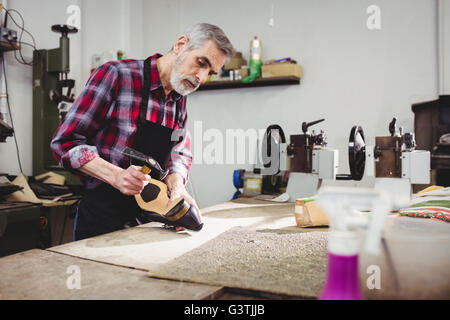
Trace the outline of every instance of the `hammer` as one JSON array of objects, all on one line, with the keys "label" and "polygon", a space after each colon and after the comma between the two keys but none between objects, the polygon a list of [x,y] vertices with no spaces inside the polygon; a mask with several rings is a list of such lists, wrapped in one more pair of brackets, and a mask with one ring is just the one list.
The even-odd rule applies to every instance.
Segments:
[{"label": "hammer", "polygon": [[144,210],[143,214],[148,220],[161,222],[175,227],[180,226],[191,230],[198,231],[203,227],[203,223],[200,223],[195,207],[187,204],[181,196],[177,199],[167,208],[170,197],[167,185],[162,181],[168,174],[169,170],[164,170],[156,160],[151,157],[131,148],[127,147],[122,150],[122,154],[127,156],[142,163],[142,172],[145,174],[152,172],[156,178],[149,181],[140,194],[136,194],[135,198],[140,208]]},{"label": "hammer", "polygon": [[153,170],[154,174],[155,172],[158,180],[162,180],[167,176],[169,171],[167,170],[163,170],[159,163],[153,158],[142,153],[134,149],[127,147],[122,150],[122,154],[127,156],[135,160],[139,161],[143,163],[142,169],[142,173],[147,174],[148,174]]}]

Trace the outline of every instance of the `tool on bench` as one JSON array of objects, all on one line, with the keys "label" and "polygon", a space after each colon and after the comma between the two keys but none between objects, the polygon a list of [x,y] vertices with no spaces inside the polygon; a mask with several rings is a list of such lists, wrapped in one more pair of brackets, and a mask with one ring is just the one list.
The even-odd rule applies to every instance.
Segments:
[{"label": "tool on bench", "polygon": [[186,203],[182,197],[175,200],[173,204],[167,207],[170,197],[170,193],[166,184],[162,180],[167,176],[168,171],[163,169],[155,159],[131,148],[127,147],[121,153],[136,161],[142,166],[142,172],[145,174],[152,172],[155,178],[150,180],[140,194],[134,195],[139,206],[143,211],[144,218],[152,221],[161,222],[175,227],[179,226],[191,230],[198,231],[202,229],[203,225],[198,218],[198,213],[195,207]]}]

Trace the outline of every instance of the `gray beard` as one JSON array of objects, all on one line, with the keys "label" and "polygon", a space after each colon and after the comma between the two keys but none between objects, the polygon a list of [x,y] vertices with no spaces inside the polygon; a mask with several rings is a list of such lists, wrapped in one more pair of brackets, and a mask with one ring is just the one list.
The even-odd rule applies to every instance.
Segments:
[{"label": "gray beard", "polygon": [[[199,84],[194,77],[187,76],[183,76],[182,74],[178,72],[178,67],[180,63],[184,60],[184,54],[183,54],[177,58],[174,62],[171,73],[170,80],[173,89],[178,93],[183,96],[185,96],[193,92],[198,89],[199,85]],[[186,82],[185,80],[189,81],[196,86],[195,88],[191,88]]]}]

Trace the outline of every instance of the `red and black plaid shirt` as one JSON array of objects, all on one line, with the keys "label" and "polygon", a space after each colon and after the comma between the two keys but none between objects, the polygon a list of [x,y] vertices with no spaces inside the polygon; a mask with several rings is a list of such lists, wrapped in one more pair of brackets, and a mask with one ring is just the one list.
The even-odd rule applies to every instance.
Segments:
[{"label": "red and black plaid shirt", "polygon": [[[93,159],[99,156],[111,163],[124,168],[129,167],[129,159],[121,154],[121,150],[127,146],[132,147],[137,127],[143,82],[144,60],[120,60],[106,63],[95,70],[92,74],[85,88],[75,101],[56,131],[51,144],[51,148],[55,157],[68,170],[77,169]],[[179,126],[175,123],[175,113],[178,107],[180,127],[186,127],[187,118],[186,107],[186,98],[173,91],[166,99],[155,60],[161,55],[154,54],[151,61],[151,87],[146,119],[176,130]],[[190,136],[187,131],[185,138],[173,148],[170,160],[166,167],[170,173],[175,172],[179,173],[186,181],[192,161],[192,156],[190,142]],[[102,181],[75,171],[87,188],[97,187]]]}]

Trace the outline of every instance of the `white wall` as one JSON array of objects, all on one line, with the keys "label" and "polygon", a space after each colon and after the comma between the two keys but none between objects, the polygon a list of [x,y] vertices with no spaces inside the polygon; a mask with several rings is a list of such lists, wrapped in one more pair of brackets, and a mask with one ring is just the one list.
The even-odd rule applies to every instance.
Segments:
[{"label": "white wall", "polygon": [[[257,34],[263,43],[263,55],[265,59],[290,56],[298,61],[304,69],[304,75],[300,86],[272,87],[201,92],[196,93],[188,98],[189,122],[192,133],[194,120],[203,120],[203,129],[218,128],[224,133],[226,128],[264,128],[273,123],[281,125],[287,135],[300,133],[300,122],[326,118],[324,125],[318,125],[317,129],[323,128],[328,135],[329,145],[339,149],[342,172],[347,172],[347,143],[350,130],[355,123],[363,126],[369,143],[375,136],[388,134],[387,125],[394,115],[406,130],[413,130],[412,103],[436,98],[438,94],[436,18],[436,1],[375,1],[381,9],[381,30],[371,31],[366,28],[366,8],[375,2],[358,0],[346,1],[215,1],[193,0],[188,3],[172,1],[155,6],[163,13],[173,12],[174,23],[157,36],[153,33],[144,34],[149,53],[167,48],[171,43],[165,46],[164,40],[171,41],[187,26],[198,21],[207,21],[221,26],[237,48],[248,58],[249,40]],[[192,180],[200,206],[204,207],[229,199],[233,195],[232,171],[244,165],[194,165],[191,171]],[[274,28],[267,26],[274,3]],[[160,21],[149,19],[147,23],[150,29]]]},{"label": "white wall", "polygon": [[[186,1],[178,0],[159,1],[151,0],[47,0],[38,2],[30,0],[10,0],[7,6],[18,10],[23,14],[27,28],[34,34],[39,48],[52,48],[58,46],[58,36],[49,30],[52,24],[65,22],[67,18],[66,9],[69,4],[78,4],[82,10],[82,25],[79,34],[71,36],[71,60],[72,76],[77,82],[77,94],[82,89],[89,75],[92,54],[123,49],[129,58],[143,58],[155,52],[165,53],[187,26],[200,21],[213,23],[222,27],[238,50],[248,59],[249,41],[256,34],[262,39],[264,59],[291,56],[303,66],[304,74],[300,85],[198,92],[188,97],[189,127],[192,133],[194,121],[203,121],[203,131],[209,128],[218,128],[224,133],[227,128],[262,129],[273,123],[281,125],[287,135],[300,133],[300,122],[315,120],[323,117],[327,120],[316,128],[327,132],[330,147],[339,148],[343,173],[347,171],[347,142],[349,131],[354,124],[360,124],[364,128],[368,142],[377,135],[387,134],[387,124],[395,115],[406,130],[413,130],[412,103],[435,99],[439,93],[438,52],[437,0],[373,0],[324,0],[282,1],[258,0],[239,1],[197,0]],[[31,68],[20,65],[8,54],[8,70],[11,104],[25,172],[31,174]],[[230,199],[233,193],[232,172],[244,165],[202,165],[193,163],[191,178],[199,206],[204,207]],[[13,140],[9,137],[6,144],[0,144],[0,172],[18,173]],[[374,3],[381,8],[381,30],[371,31],[366,28],[366,8]],[[445,29],[449,25],[448,0],[440,0],[440,8],[444,8]],[[274,28],[269,27],[268,22],[274,5]],[[444,45],[448,48],[447,36]]]},{"label": "white wall", "polygon": [[108,54],[115,59],[118,50],[125,50],[126,57],[138,59],[145,58],[142,54],[142,12],[143,0],[82,0],[82,14],[83,28],[82,32],[83,72],[80,82],[84,85],[89,77],[92,61],[92,54]]}]

